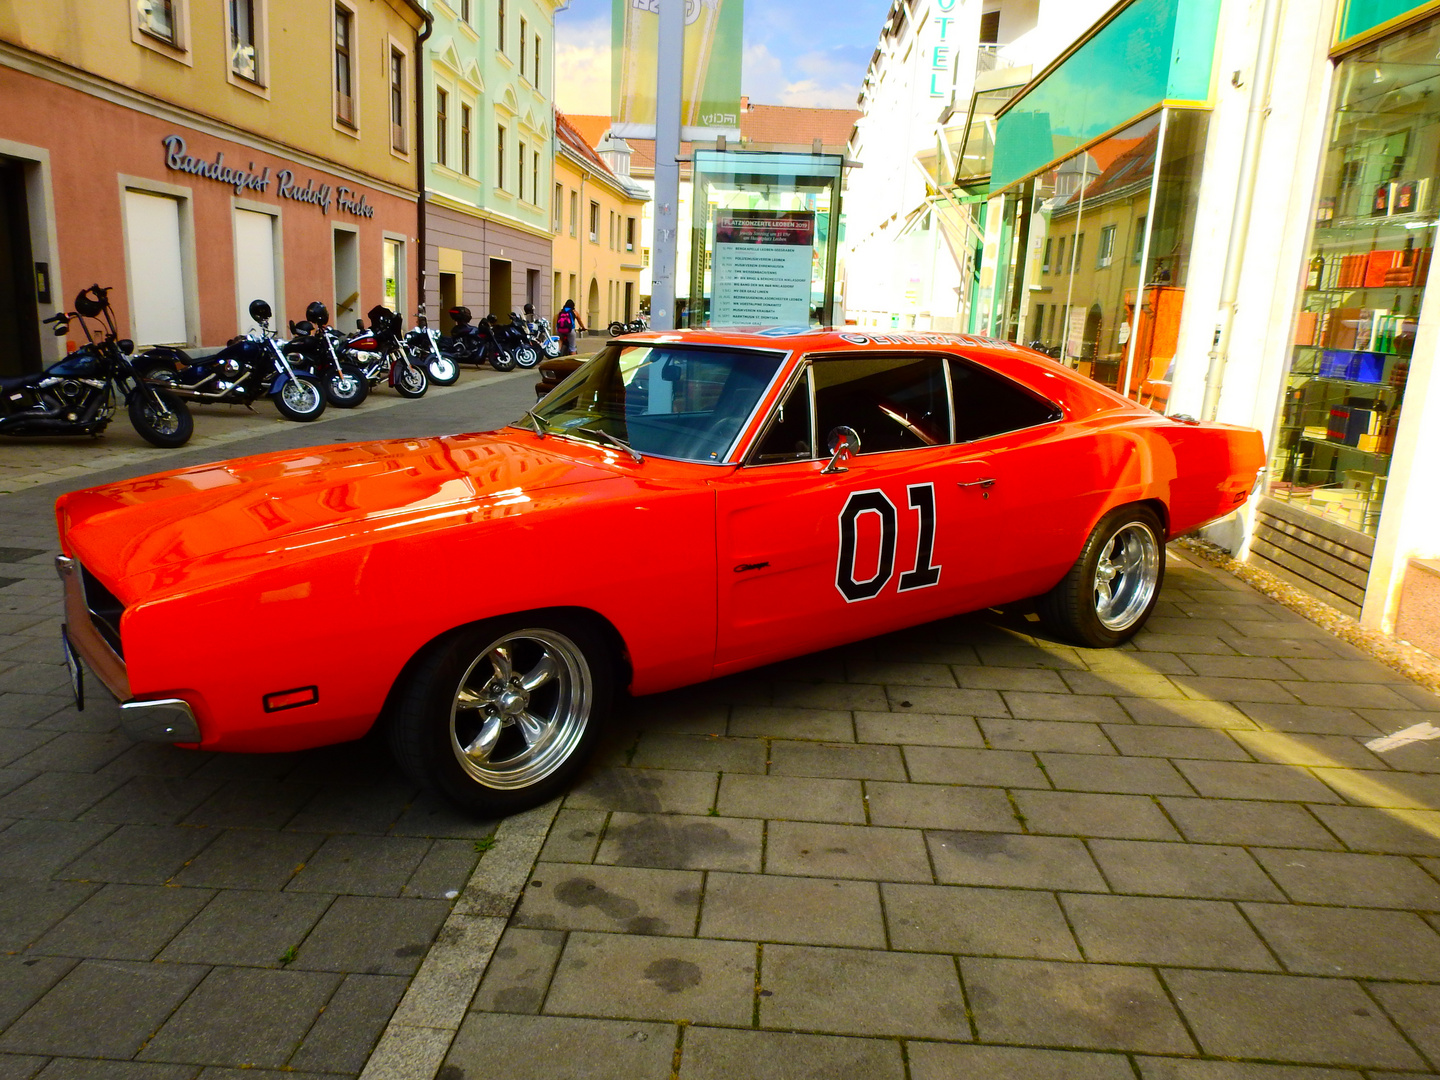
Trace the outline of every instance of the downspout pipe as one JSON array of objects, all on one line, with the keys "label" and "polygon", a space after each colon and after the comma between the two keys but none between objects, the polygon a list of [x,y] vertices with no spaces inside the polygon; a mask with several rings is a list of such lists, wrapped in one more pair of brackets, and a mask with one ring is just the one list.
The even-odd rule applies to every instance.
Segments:
[{"label": "downspout pipe", "polygon": [[417,250],[417,315],[423,317],[426,310],[427,256],[426,210],[427,172],[425,129],[426,110],[424,73],[426,68],[425,43],[433,32],[434,16],[417,3],[414,7],[424,18],[424,26],[416,36],[415,77],[415,143],[417,186],[417,227],[416,232]]},{"label": "downspout pipe", "polygon": [[1210,353],[1201,416],[1211,422],[1216,418],[1228,358],[1257,179],[1261,140],[1267,116],[1279,17],[1282,0],[1264,0],[1240,165],[1236,196],[1223,274],[1217,324]]}]

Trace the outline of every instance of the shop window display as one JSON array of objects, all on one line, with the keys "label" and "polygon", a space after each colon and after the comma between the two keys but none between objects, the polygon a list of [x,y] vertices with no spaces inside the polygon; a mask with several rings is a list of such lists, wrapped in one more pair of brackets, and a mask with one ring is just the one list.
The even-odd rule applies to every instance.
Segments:
[{"label": "shop window display", "polygon": [[1336,71],[1336,102],[1318,190],[1272,464],[1270,495],[1333,523],[1372,536],[1376,534],[1421,305],[1435,241],[1437,184],[1440,174],[1440,74],[1434,59],[1440,47],[1440,19],[1431,21],[1368,46],[1340,61]]}]

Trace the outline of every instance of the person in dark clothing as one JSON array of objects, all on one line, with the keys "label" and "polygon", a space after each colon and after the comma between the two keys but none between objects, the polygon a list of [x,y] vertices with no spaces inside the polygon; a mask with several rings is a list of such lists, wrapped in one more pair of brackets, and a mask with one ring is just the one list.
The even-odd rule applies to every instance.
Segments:
[{"label": "person in dark clothing", "polygon": [[577,351],[577,330],[582,331],[587,329],[580,320],[573,300],[567,299],[556,318],[555,329],[560,339],[562,355],[574,355]]}]

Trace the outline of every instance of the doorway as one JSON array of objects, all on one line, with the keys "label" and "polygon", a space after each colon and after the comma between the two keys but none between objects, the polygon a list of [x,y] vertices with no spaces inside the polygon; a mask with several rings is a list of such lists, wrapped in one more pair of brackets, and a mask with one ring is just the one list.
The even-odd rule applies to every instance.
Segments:
[{"label": "doorway", "polygon": [[596,279],[592,278],[589,284],[586,308],[586,323],[588,327],[594,327],[600,323],[600,295]]},{"label": "doorway", "polygon": [[234,214],[236,292],[239,332],[245,332],[251,324],[249,306],[253,300],[264,300],[276,314],[284,314],[276,286],[275,218],[271,214],[236,208]]},{"label": "doorway", "polygon": [[26,191],[24,162],[0,158],[0,376],[15,376],[40,371],[42,366],[36,288],[36,273],[30,236],[29,207]]},{"label": "doorway", "polygon": [[191,344],[186,293],[186,247],[182,224],[183,205],[180,199],[166,195],[128,189],[125,193],[125,232],[130,273],[132,318],[131,336],[138,345],[161,344]]},{"label": "doorway", "polygon": [[507,260],[490,259],[490,312],[503,322],[507,322],[512,309],[512,263]]},{"label": "doorway", "polygon": [[439,319],[440,331],[442,335],[449,336],[455,323],[450,314],[451,309],[459,306],[457,276],[453,273],[439,272]]},{"label": "doorway", "polygon": [[331,325],[338,327],[349,325],[360,305],[359,262],[359,246],[358,233],[338,228],[333,231],[334,259],[334,302]]}]

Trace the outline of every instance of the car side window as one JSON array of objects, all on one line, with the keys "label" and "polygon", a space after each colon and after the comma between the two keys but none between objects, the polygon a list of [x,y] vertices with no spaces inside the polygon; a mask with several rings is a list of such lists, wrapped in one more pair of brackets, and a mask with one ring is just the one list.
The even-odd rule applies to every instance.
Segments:
[{"label": "car side window", "polygon": [[814,456],[812,444],[811,402],[808,368],[796,381],[775,411],[769,426],[750,459],[752,464],[769,464],[788,461],[807,460]]},{"label": "car side window", "polygon": [[819,358],[812,367],[818,435],[823,447],[835,427],[851,427],[859,436],[861,455],[938,445],[951,442],[950,414],[943,360],[939,355],[906,356],[883,356],[863,355],[840,358]]},{"label": "car side window", "polygon": [[1008,432],[1059,421],[1063,414],[1056,405],[1033,394],[1007,379],[968,361],[949,358],[955,421],[955,442],[969,442]]}]

